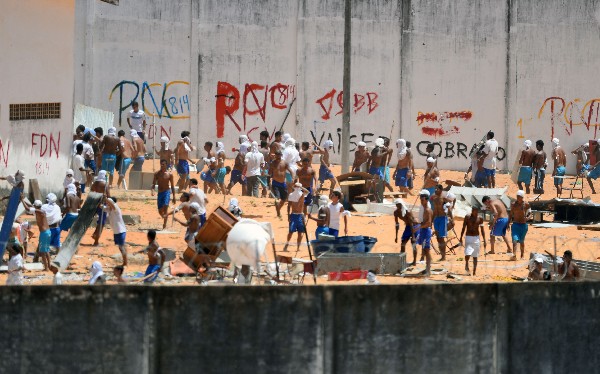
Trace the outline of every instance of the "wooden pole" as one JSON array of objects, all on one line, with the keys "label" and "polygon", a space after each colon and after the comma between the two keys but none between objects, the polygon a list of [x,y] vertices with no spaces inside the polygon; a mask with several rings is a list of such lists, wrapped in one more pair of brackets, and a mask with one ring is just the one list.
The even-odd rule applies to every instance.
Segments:
[{"label": "wooden pole", "polygon": [[351,88],[350,84],[351,76],[351,0],[345,0],[345,9],[344,18],[345,22],[344,26],[344,55],[343,78],[343,111],[341,141],[340,149],[341,155],[342,168],[341,175],[349,171],[349,156],[350,134],[350,120],[351,98]]}]

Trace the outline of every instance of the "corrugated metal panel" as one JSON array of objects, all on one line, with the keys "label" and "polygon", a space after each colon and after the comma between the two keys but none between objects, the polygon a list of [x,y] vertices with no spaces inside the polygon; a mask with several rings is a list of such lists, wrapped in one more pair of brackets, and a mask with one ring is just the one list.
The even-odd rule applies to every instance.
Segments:
[{"label": "corrugated metal panel", "polygon": [[108,129],[113,126],[114,117],[114,113],[109,111],[105,111],[100,109],[87,106],[77,103],[75,108],[74,121],[74,125],[73,129],[80,125],[83,125],[89,128],[94,128],[99,127],[103,128],[105,135]]}]

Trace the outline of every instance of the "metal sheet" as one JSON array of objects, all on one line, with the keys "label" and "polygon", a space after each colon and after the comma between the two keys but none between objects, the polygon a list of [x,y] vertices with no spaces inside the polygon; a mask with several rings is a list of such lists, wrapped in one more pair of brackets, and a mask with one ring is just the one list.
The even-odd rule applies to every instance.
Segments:
[{"label": "metal sheet", "polygon": [[106,135],[109,128],[113,126],[114,116],[114,112],[107,111],[77,103],[75,107],[74,116],[74,131],[79,125],[83,125],[89,128],[101,127]]}]

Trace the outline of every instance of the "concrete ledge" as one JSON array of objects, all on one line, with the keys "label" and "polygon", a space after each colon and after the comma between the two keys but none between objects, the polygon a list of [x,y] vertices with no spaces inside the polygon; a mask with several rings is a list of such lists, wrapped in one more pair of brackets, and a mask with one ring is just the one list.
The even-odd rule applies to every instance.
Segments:
[{"label": "concrete ledge", "polygon": [[595,372],[600,365],[600,356],[596,351],[600,341],[600,282],[556,283],[531,282],[516,284],[438,284],[390,286],[230,286],[208,287],[88,286],[42,286],[0,287],[0,324],[4,327],[0,348],[3,352],[2,372],[43,372],[130,373],[211,373],[234,372],[264,373],[446,373]]},{"label": "concrete ledge", "polygon": [[406,253],[324,253],[318,257],[317,264],[317,275],[324,275],[329,272],[353,270],[369,270],[373,271],[377,274],[398,274],[406,268]]}]

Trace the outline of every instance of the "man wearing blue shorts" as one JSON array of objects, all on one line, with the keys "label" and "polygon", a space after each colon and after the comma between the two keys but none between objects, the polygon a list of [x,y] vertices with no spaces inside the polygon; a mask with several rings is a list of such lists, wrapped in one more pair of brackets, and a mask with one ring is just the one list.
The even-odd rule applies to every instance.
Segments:
[{"label": "man wearing blue shorts", "polygon": [[495,178],[496,162],[496,158],[498,151],[499,146],[498,142],[494,139],[494,132],[490,131],[487,134],[487,139],[484,147],[482,151],[484,155],[483,167],[488,180],[488,186],[495,189]]},{"label": "man wearing blue shorts", "polygon": [[513,223],[511,228],[513,245],[512,255],[512,259],[516,261],[517,243],[520,244],[520,258],[524,259],[525,239],[528,230],[527,217],[530,213],[530,206],[524,199],[525,192],[520,189],[517,193],[516,201],[511,204],[510,215]]},{"label": "man wearing blue shorts", "polygon": [[274,153],[274,158],[270,165],[271,181],[271,190],[275,198],[277,199],[275,207],[278,218],[281,218],[281,209],[287,200],[288,196],[287,186],[285,180],[285,175],[286,171],[292,172],[289,166],[282,158],[282,154],[281,150],[276,150]]},{"label": "man wearing blue shorts", "polygon": [[562,192],[563,177],[566,171],[566,155],[563,149],[559,144],[559,139],[555,138],[552,141],[553,149],[552,154],[552,158],[554,162],[554,167],[553,171],[554,183],[557,189],[557,195],[559,198]]},{"label": "man wearing blue shorts", "polygon": [[409,181],[411,176],[411,172],[414,167],[412,163],[412,155],[406,146],[406,141],[403,139],[399,139],[395,142],[398,148],[397,156],[398,160],[395,171],[393,176],[395,180],[395,184],[401,192],[405,192],[409,193]]},{"label": "man wearing blue shorts", "polygon": [[592,191],[592,194],[595,194],[596,192],[591,179],[597,179],[600,175],[600,139],[598,139],[597,144],[594,151],[594,154],[596,162],[594,165],[589,165],[587,170],[591,170],[585,174]]},{"label": "man wearing blue shorts", "polygon": [[432,259],[430,251],[431,249],[431,243],[432,231],[431,227],[432,223],[433,212],[429,205],[429,193],[425,190],[421,190],[420,194],[421,212],[422,218],[421,227],[417,239],[417,244],[422,246],[422,251],[426,259],[426,276],[429,277],[431,273],[431,263]]},{"label": "man wearing blue shorts", "polygon": [[121,129],[118,133],[120,144],[119,146],[120,148],[119,156],[121,157],[121,163],[118,168],[118,172],[119,176],[117,184],[117,188],[120,188],[121,184],[126,189],[125,177],[128,170],[132,162],[132,157],[135,151],[131,142],[125,136],[125,131]]},{"label": "man wearing blue shorts", "polygon": [[442,194],[443,192],[443,185],[436,185],[434,196],[432,196],[430,200],[433,207],[433,225],[441,256],[440,261],[446,261],[446,241],[448,230],[449,219],[452,215],[452,208],[453,204],[450,197],[453,195],[447,194],[445,198]]},{"label": "man wearing blue shorts", "polygon": [[34,200],[33,206],[25,200],[21,199],[21,201],[26,210],[30,214],[35,215],[40,234],[39,235],[38,249],[45,271],[49,270],[50,264],[50,255],[49,257],[50,248],[51,232],[49,228],[47,217],[47,212],[42,207],[43,203],[39,200]]},{"label": "man wearing blue shorts", "polygon": [[405,225],[404,231],[401,237],[401,253],[405,252],[406,243],[410,240],[413,248],[413,259],[412,266],[416,265],[416,260],[417,252],[416,243],[420,229],[420,224],[415,221],[413,215],[405,206],[401,199],[395,199],[396,209],[394,213],[396,238],[395,236],[395,242],[398,243],[398,233],[400,225],[400,221],[403,221]]},{"label": "man wearing blue shorts", "polygon": [[145,276],[144,283],[150,283],[154,282],[157,278],[160,272],[165,261],[165,253],[160,247],[156,240],[156,230],[148,230],[147,237],[149,244],[144,251],[147,253],[149,263],[147,268],[145,272]]},{"label": "man wearing blue shorts", "polygon": [[379,168],[384,165],[386,159],[387,161],[388,150],[385,146],[385,142],[383,138],[377,138],[375,142],[376,147],[372,151],[369,159],[367,162],[367,167],[368,173],[374,176],[378,175],[380,179],[384,180],[384,170]]},{"label": "man wearing blue shorts", "polygon": [[157,204],[159,213],[163,219],[163,231],[166,227],[168,218],[168,206],[172,192],[173,199],[172,204],[176,205],[176,199],[174,185],[174,176],[167,170],[168,164],[168,160],[160,160],[160,170],[155,173],[151,189],[151,195],[154,196],[154,189],[155,185],[158,185],[158,189]]},{"label": "man wearing blue shorts", "polygon": [[495,237],[502,237],[507,246],[509,252],[511,247],[506,236],[507,229],[509,224],[509,219],[507,210],[504,204],[500,200],[496,199],[492,199],[488,196],[484,196],[482,200],[486,207],[492,214],[494,218],[490,234],[490,243],[491,249],[488,254],[495,254]]},{"label": "man wearing blue shorts", "polygon": [[117,197],[106,198],[106,202],[108,214],[108,219],[113,232],[113,237],[115,245],[117,245],[122,255],[122,266],[127,266],[127,253],[125,245],[126,235],[126,227],[122,215],[120,208],[117,204]]},{"label": "man wearing blue shorts", "polygon": [[112,188],[113,176],[117,159],[117,155],[120,151],[120,145],[121,143],[119,139],[116,135],[116,128],[112,127],[108,129],[108,134],[102,138],[102,142],[100,144],[100,149],[102,153],[102,165],[101,169],[106,170],[109,175],[109,184]]},{"label": "man wearing blue shorts", "polygon": [[294,232],[297,232],[297,251],[299,249],[303,236],[306,231],[306,228],[304,220],[304,197],[309,193],[307,189],[303,187],[301,183],[295,183],[293,192],[288,195],[288,214],[289,228],[286,245],[284,247],[283,251],[286,251]]},{"label": "man wearing blue shorts", "polygon": [[316,174],[311,165],[309,157],[302,160],[302,167],[297,170],[297,175],[299,183],[306,189],[307,189],[308,193],[304,199],[304,207],[303,211],[306,216],[307,212],[307,207],[313,204],[313,185],[316,185]]},{"label": "man wearing blue shorts", "polygon": [[536,154],[536,151],[532,147],[532,143],[529,139],[524,142],[524,148],[521,152],[519,163],[521,165],[519,171],[517,181],[518,186],[520,190],[523,190],[523,182],[525,185],[525,190],[527,194],[530,193],[530,187],[531,181],[533,174],[533,165]]}]

